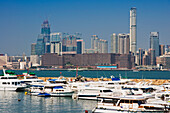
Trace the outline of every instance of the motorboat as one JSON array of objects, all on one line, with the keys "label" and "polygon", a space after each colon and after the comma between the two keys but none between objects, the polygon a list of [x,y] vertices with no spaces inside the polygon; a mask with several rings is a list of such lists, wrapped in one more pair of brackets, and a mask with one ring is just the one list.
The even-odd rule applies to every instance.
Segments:
[{"label": "motorboat", "polygon": [[114,113],[121,112],[164,112],[164,111],[168,112],[170,109],[169,105],[167,104],[162,105],[160,104],[146,103],[147,98],[146,98],[142,96],[125,96],[121,97],[121,96],[116,97],[106,96],[100,96],[96,99],[102,100],[98,102],[97,107],[93,109],[93,113],[112,113],[116,112]]},{"label": "motorboat", "polygon": [[39,93],[43,91],[43,92],[48,93],[52,96],[56,96],[61,97],[61,96],[72,97],[72,96],[74,92],[72,89],[71,91],[71,89],[68,85],[58,84],[33,84],[35,85],[31,85],[30,90],[30,94],[35,96],[39,94]]},{"label": "motorboat", "polygon": [[78,99],[86,99],[93,100],[97,100],[97,96],[101,96],[101,95],[105,96],[103,95],[108,96],[112,96],[113,94],[113,92],[109,89],[101,87],[85,87],[79,90],[78,91],[77,95]]},{"label": "motorboat", "polygon": [[38,78],[35,74],[36,73],[31,72],[27,73],[29,72],[25,72],[21,75],[17,75],[17,77],[21,82],[22,84],[26,84],[28,88],[29,86],[30,88],[30,83],[45,82],[43,80],[39,79]]},{"label": "motorboat", "polygon": [[17,91],[21,91],[25,90],[26,86],[21,85],[21,81],[17,79],[17,76],[15,75],[11,75],[6,73],[4,69],[3,70],[3,76],[0,76],[0,90],[4,90]]}]

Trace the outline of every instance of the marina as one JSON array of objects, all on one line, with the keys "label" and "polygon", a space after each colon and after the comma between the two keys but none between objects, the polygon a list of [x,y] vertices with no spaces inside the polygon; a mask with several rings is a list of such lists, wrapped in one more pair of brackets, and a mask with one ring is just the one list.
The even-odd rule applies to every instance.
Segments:
[{"label": "marina", "polygon": [[[59,77],[39,77],[32,71],[28,73],[21,71],[18,75],[16,71],[2,70],[3,74],[1,77],[1,82],[5,76],[7,81],[14,79],[18,81],[16,85],[14,84],[16,86],[20,85],[24,90],[21,92],[9,91],[8,88],[12,84],[6,84],[4,89],[4,85],[0,85],[1,89],[4,90],[0,92],[1,94],[1,100],[0,102],[3,106],[0,107],[1,111],[5,112],[6,108],[5,105],[8,104],[7,100],[11,98],[10,102],[18,103],[18,105],[22,102],[24,107],[23,109],[25,112],[25,109],[29,109],[26,103],[30,105],[29,107],[33,107],[38,106],[37,110],[31,112],[47,112],[57,112],[61,113],[65,112],[72,113],[101,113],[124,112],[169,112],[170,108],[170,79],[129,79],[120,77],[114,77],[113,75],[109,78],[104,77],[96,78],[92,78],[84,77],[78,74],[77,77],[64,77],[62,72]],[[76,72],[69,72],[70,74]],[[37,103],[38,105],[32,106]],[[44,71],[41,71],[43,75]],[[40,107],[45,107],[43,109]]]}]

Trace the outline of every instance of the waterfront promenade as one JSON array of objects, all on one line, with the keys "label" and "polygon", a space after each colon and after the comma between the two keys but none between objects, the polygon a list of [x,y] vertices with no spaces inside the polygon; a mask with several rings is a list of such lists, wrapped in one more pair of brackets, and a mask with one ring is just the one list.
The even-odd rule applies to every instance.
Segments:
[{"label": "waterfront promenade", "polygon": [[[164,83],[169,83],[170,81],[170,79],[128,79],[130,80],[138,83],[139,82],[144,82],[151,83],[153,85],[162,85]],[[49,79],[59,79],[59,77],[39,77],[37,78],[41,79],[45,81]],[[102,79],[100,78],[84,78],[88,81],[98,81]],[[62,77],[68,80],[69,81],[73,81],[77,78],[73,77]],[[111,81],[111,78],[104,78],[101,80],[105,81]],[[61,76],[60,79],[62,79]]]}]

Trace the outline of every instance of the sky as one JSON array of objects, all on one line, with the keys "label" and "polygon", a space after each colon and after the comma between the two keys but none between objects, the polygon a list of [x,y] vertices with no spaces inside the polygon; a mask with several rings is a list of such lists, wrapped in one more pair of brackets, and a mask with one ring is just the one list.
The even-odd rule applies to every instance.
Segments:
[{"label": "sky", "polygon": [[22,55],[24,52],[28,57],[31,52],[31,43],[35,43],[39,33],[40,35],[41,25],[47,18],[51,26],[51,32],[66,32],[72,34],[76,32],[82,33],[82,37],[85,42],[85,47],[90,49],[91,41],[91,35],[98,35],[99,38],[104,39],[109,41],[109,50],[110,48],[111,33],[129,33],[130,16],[130,10],[133,6],[137,8],[137,48],[149,49],[149,36],[150,32],[159,32],[159,38],[160,44],[170,45],[170,0],[0,0],[0,53],[11,55]]}]

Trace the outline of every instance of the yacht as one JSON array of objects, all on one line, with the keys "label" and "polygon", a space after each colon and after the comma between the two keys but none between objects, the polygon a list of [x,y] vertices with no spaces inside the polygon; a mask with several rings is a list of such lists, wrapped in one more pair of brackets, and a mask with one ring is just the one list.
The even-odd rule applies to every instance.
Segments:
[{"label": "yacht", "polygon": [[33,95],[37,96],[39,93],[44,92],[50,94],[52,96],[58,96],[59,97],[63,96],[68,97],[72,97],[73,93],[75,92],[73,91],[68,87],[66,85],[65,87],[62,85],[32,85],[30,88],[30,94]]},{"label": "yacht", "polygon": [[80,91],[79,89],[77,95],[78,99],[86,99],[93,100],[97,100],[97,96],[105,95],[106,96],[112,96],[113,94],[113,92],[109,89],[102,87],[83,87],[85,88],[81,88]]},{"label": "yacht", "polygon": [[3,68],[3,74],[5,75],[1,76],[0,77],[0,90],[4,90],[17,91],[23,91],[26,87],[22,85],[21,86],[21,81],[17,79],[17,76],[15,75],[6,74],[5,70]]},{"label": "yacht", "polygon": [[112,97],[106,96],[104,97],[100,96],[97,98],[101,100],[102,101],[98,102],[97,107],[93,109],[93,113],[110,113],[125,112],[129,112],[127,113],[132,112],[166,112],[164,111],[168,112],[170,109],[169,104],[167,103],[162,104],[146,103],[147,98],[145,98],[142,96],[125,96],[121,97],[121,96],[116,97]]},{"label": "yacht", "polygon": [[43,82],[45,82],[43,80],[39,79],[38,78],[35,74],[36,73],[30,72],[31,73],[25,72],[21,75],[17,75],[17,77],[21,82],[22,84],[26,84],[28,88],[29,86],[30,88],[30,83]]},{"label": "yacht", "polygon": [[31,95],[36,95],[43,91],[44,92],[50,94],[52,96],[65,96],[70,97],[72,96],[74,92],[71,88],[67,83],[66,80],[62,79],[61,80],[59,79],[51,79],[47,80],[47,82],[37,83],[31,83],[30,91]]}]

